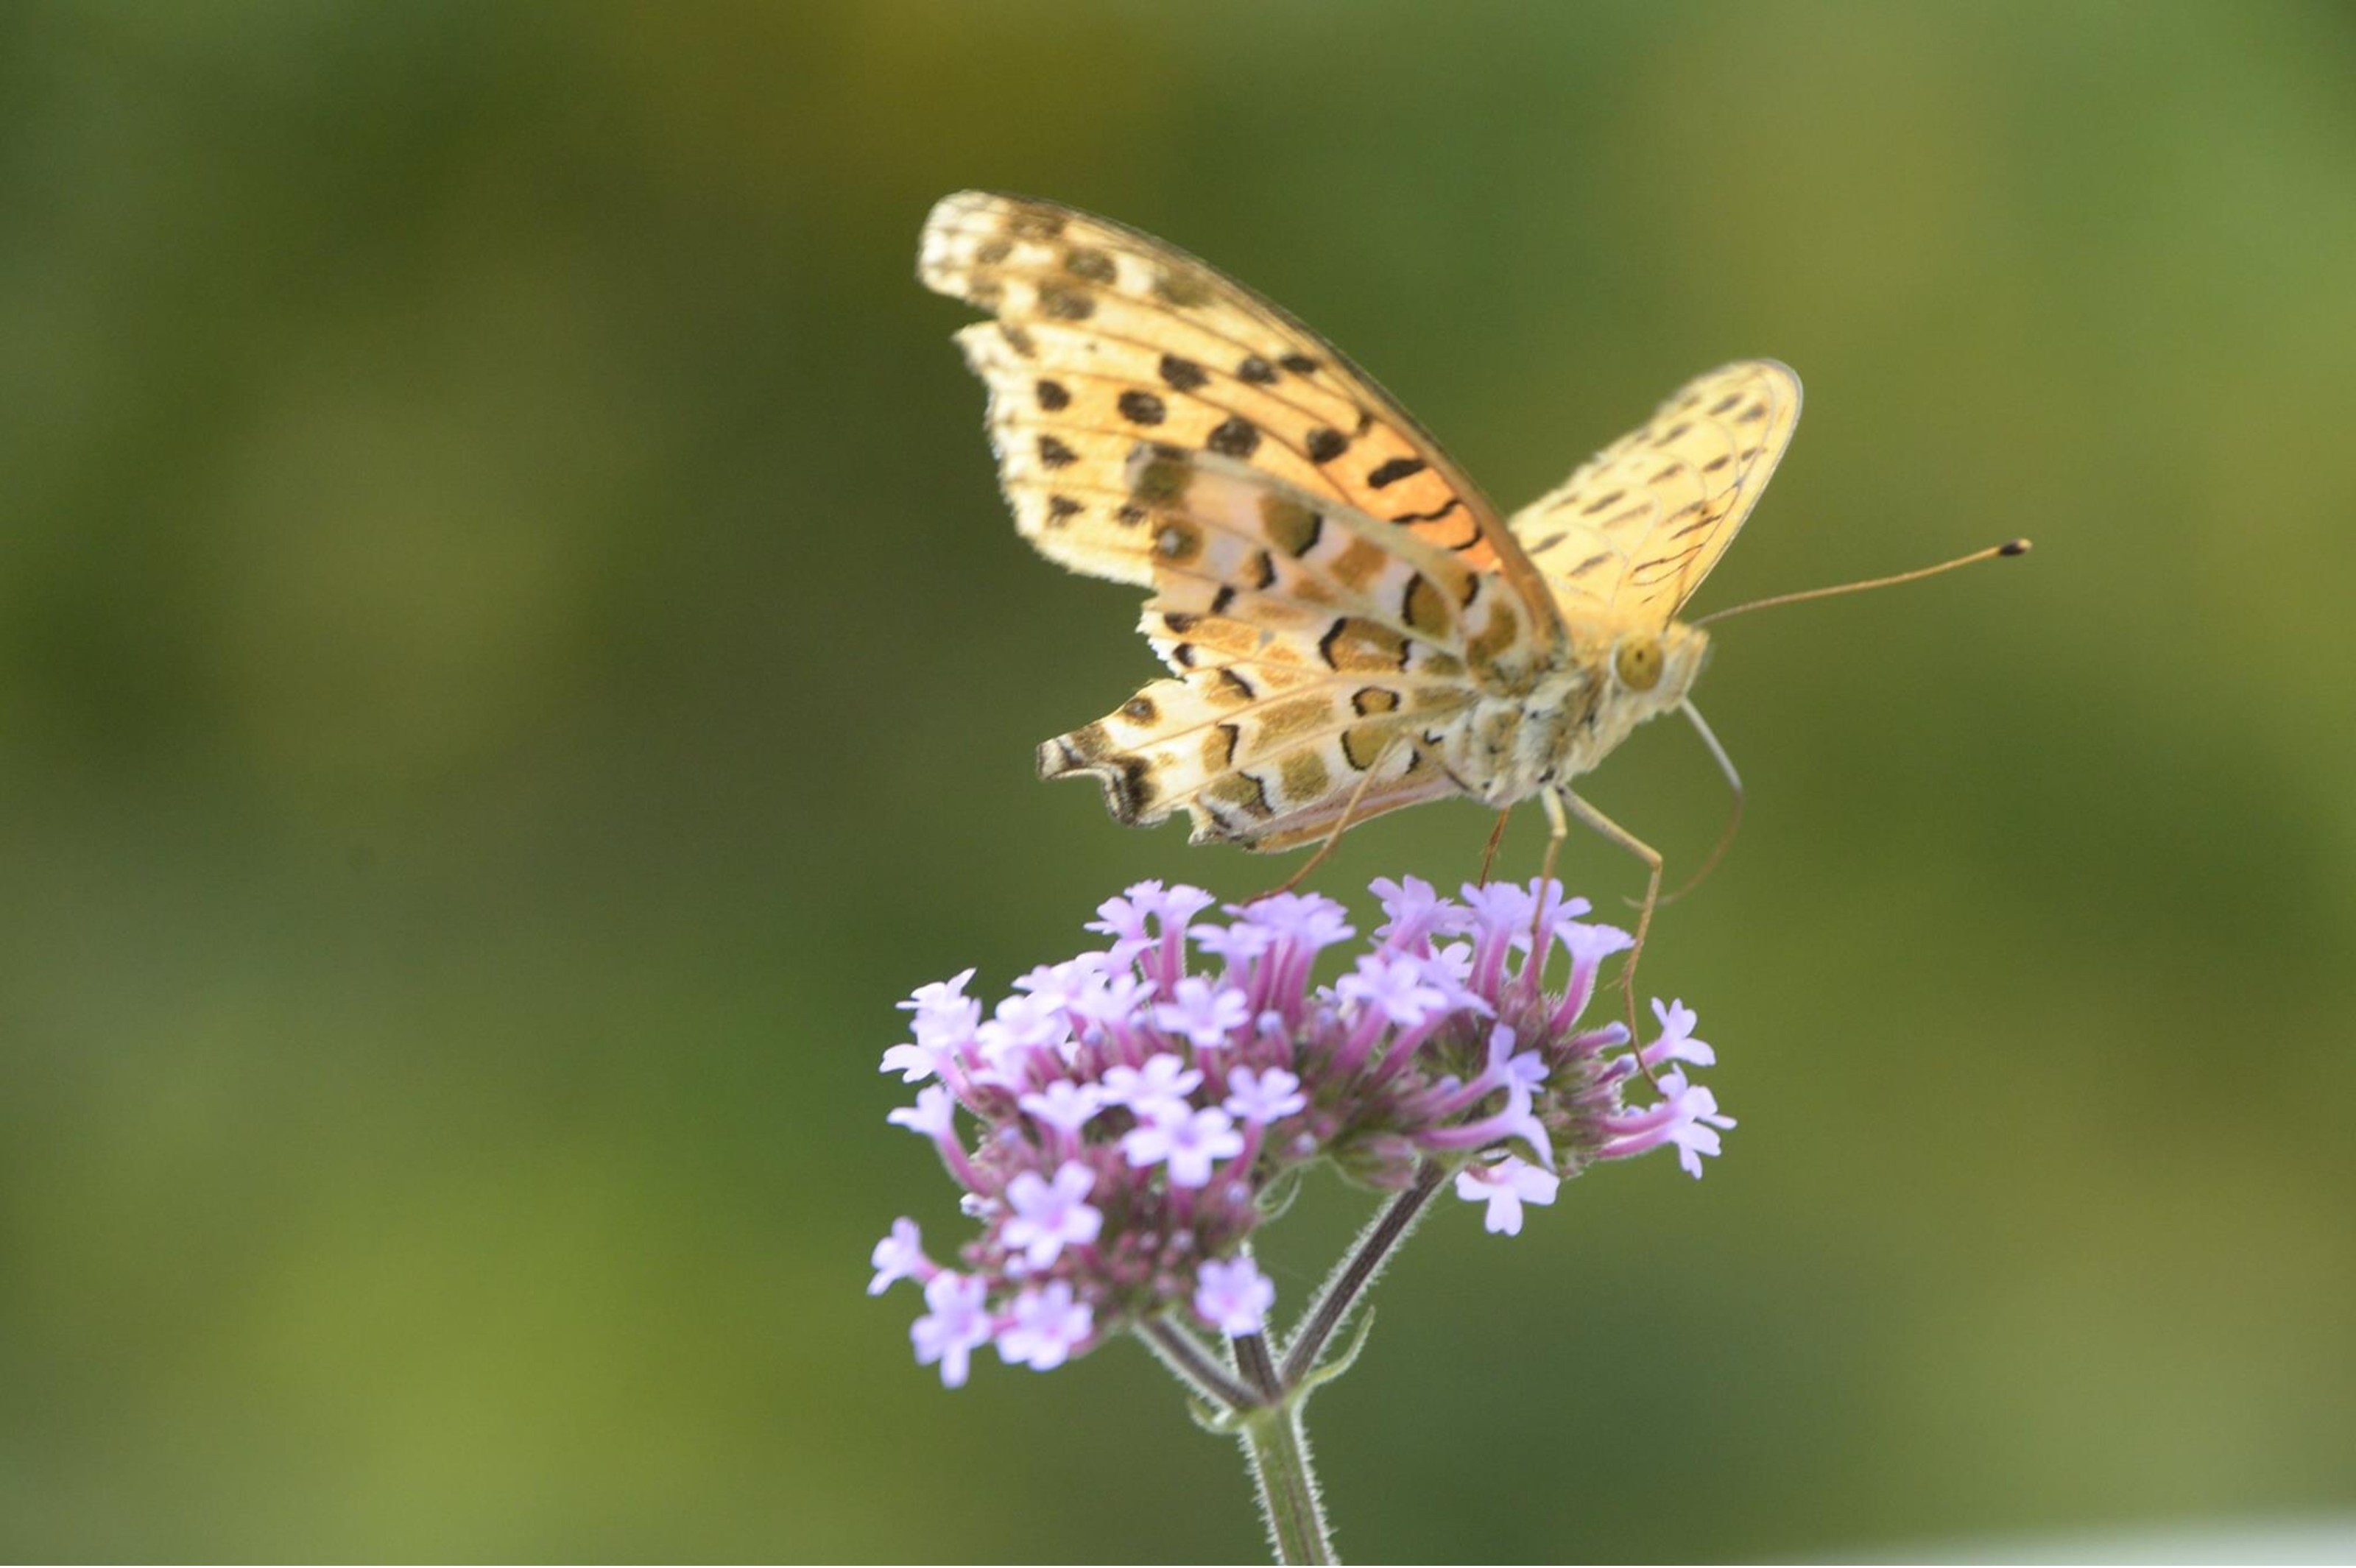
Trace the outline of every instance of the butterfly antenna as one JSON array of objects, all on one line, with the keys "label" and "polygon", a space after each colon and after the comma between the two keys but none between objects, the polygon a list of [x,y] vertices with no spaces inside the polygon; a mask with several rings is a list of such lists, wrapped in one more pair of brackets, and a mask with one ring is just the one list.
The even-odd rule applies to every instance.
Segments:
[{"label": "butterfly antenna", "polygon": [[1740,604],[1697,618],[1689,624],[1699,626],[1753,611],[1915,581],[1984,560],[2024,555],[2031,549],[2031,540],[2017,539],[1954,560],[1891,576],[1782,594]]},{"label": "butterfly antenna", "polygon": [[1660,897],[1658,904],[1664,906],[1678,901],[1700,886],[1719,862],[1736,838],[1742,817],[1744,791],[1741,780],[1728,753],[1689,699],[1680,703],[1680,710],[1695,728],[1726,778],[1731,791],[1732,804],[1730,817],[1719,839],[1693,875],[1676,890]]}]

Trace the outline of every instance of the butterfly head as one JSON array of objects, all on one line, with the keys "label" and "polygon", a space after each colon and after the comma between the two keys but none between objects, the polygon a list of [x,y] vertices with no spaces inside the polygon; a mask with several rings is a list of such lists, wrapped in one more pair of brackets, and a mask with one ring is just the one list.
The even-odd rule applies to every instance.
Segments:
[{"label": "butterfly head", "polygon": [[1708,633],[1677,621],[1659,630],[1637,629],[1623,632],[1612,642],[1608,665],[1616,694],[1646,717],[1681,703],[1707,663],[1709,651]]}]

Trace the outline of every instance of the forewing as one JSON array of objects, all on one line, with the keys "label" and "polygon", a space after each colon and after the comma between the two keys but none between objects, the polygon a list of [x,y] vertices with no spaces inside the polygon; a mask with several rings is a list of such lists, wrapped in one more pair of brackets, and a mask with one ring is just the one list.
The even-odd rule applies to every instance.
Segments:
[{"label": "forewing", "polygon": [[1227,457],[1314,497],[1400,527],[1474,570],[1503,573],[1537,624],[1554,635],[1552,603],[1540,578],[1487,501],[1409,414],[1334,347],[1276,305],[1194,257],[1126,226],[1046,201],[969,191],[943,198],[926,221],[918,272],[926,286],[991,311],[997,318],[958,334],[969,360],[990,389],[989,426],[1018,528],[1044,554],[1078,571],[1141,584],[1153,580],[1140,510],[1127,495],[1123,464],[1139,440]]},{"label": "forewing", "polygon": [[1612,444],[1575,472],[1563,485],[1515,515],[1509,526],[1540,571],[1566,620],[1602,618],[1649,625],[1665,624],[1692,594],[1730,543],[1758,500],[1791,438],[1801,411],[1801,382],[1789,368],[1774,360],[1751,360],[1721,367],[1690,381],[1664,403],[1648,423]]},{"label": "forewing", "polygon": [[1398,528],[1226,458],[1142,445],[1125,466],[1124,501],[1141,509],[1155,592],[1141,624],[1174,675],[1151,684],[1105,719],[1041,746],[1042,775],[1096,774],[1104,784],[1109,808],[1124,823],[1152,823],[1182,809],[1193,817],[1194,839],[1277,850],[1322,835],[1348,813],[1351,822],[1460,790],[1440,764],[1440,742],[1477,698],[1480,672],[1525,653],[1532,624],[1500,579]]}]

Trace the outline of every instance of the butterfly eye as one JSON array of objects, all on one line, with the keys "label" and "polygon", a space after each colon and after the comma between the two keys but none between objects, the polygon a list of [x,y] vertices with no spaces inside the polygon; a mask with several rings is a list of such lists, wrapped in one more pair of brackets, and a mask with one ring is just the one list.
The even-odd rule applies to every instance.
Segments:
[{"label": "butterfly eye", "polygon": [[1662,648],[1657,637],[1635,636],[1622,641],[1616,649],[1614,660],[1615,672],[1621,684],[1632,691],[1644,692],[1651,689],[1660,681],[1664,662]]}]

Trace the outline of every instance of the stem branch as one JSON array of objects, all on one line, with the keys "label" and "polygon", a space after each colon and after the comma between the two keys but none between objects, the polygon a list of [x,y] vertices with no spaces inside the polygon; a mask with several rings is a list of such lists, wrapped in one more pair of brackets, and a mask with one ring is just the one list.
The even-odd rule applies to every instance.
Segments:
[{"label": "stem branch", "polygon": [[1263,1405],[1265,1397],[1254,1389],[1244,1386],[1209,1357],[1191,1334],[1166,1320],[1156,1318],[1141,1322],[1137,1328],[1160,1359],[1201,1396],[1236,1413],[1246,1412]]},{"label": "stem branch", "polygon": [[1444,1169],[1438,1162],[1427,1161],[1409,1188],[1397,1195],[1369,1225],[1320,1295],[1305,1325],[1288,1346],[1282,1367],[1281,1387],[1292,1389],[1315,1367],[1330,1337],[1338,1329],[1390,1253],[1409,1232],[1443,1179]]}]

